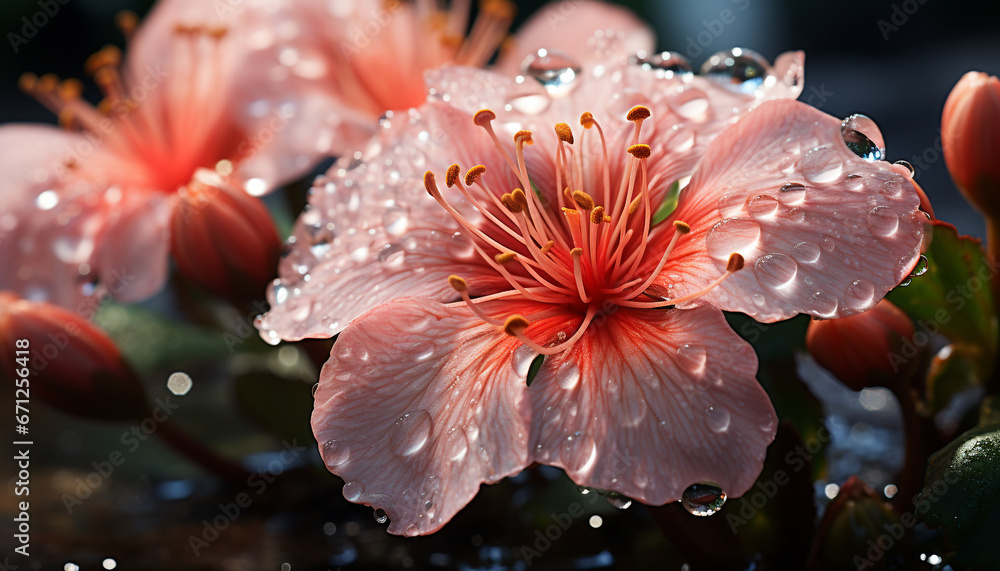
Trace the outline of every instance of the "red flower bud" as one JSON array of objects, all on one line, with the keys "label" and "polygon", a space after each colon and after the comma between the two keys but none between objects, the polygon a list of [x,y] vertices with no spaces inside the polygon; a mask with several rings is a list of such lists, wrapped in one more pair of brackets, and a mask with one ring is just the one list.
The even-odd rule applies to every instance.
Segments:
[{"label": "red flower bud", "polygon": [[209,171],[199,171],[192,182],[180,191],[178,204],[174,210],[171,225],[171,249],[179,271],[192,282],[238,303],[246,303],[262,297],[267,285],[275,276],[282,246],[273,222],[265,205],[257,198],[227,184],[217,175]]},{"label": "red flower bud", "polygon": [[148,413],[147,400],[142,385],[111,339],[89,321],[59,306],[27,301],[9,292],[0,292],[0,366],[4,367],[0,376],[11,379],[19,387],[28,388],[31,399],[37,399],[65,412],[92,419],[115,421],[141,418]]},{"label": "red flower bud", "polygon": [[904,355],[900,348],[914,333],[912,321],[904,312],[886,300],[882,300],[873,308],[863,313],[844,318],[827,320],[815,320],[810,323],[806,336],[806,346],[818,363],[855,391],[872,386],[884,386],[887,379],[897,378],[905,368],[911,355]]},{"label": "red flower bud", "polygon": [[942,119],[942,144],[947,167],[955,183],[969,202],[990,218],[1000,217],[1000,79],[981,72],[969,72],[962,77],[951,92],[945,104]]}]

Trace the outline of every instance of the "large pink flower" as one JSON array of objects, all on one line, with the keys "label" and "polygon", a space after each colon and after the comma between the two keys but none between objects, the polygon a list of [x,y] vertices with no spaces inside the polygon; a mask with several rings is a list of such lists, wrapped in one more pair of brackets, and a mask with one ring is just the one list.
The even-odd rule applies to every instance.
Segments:
[{"label": "large pink flower", "polygon": [[359,150],[376,131],[378,119],[388,111],[400,111],[421,105],[426,97],[424,73],[447,63],[483,68],[503,43],[496,67],[514,72],[525,57],[543,46],[556,49],[583,60],[613,47],[623,47],[631,51],[649,50],[655,45],[651,29],[622,7],[591,0],[575,0],[553,3],[533,15],[512,38],[507,35],[517,7],[507,0],[481,0],[470,28],[471,0],[291,0],[279,4],[266,0],[248,0],[220,10],[220,18],[264,19],[245,36],[250,47],[279,60],[272,74],[291,90],[304,94],[303,110],[311,116],[316,133],[312,142],[334,156]]},{"label": "large pink flower", "polygon": [[240,31],[218,23],[210,4],[177,3],[160,4],[130,39],[129,56],[123,63],[119,50],[108,46],[86,62],[105,98],[95,107],[82,99],[80,81],[25,75],[21,86],[57,114],[65,129],[45,125],[13,124],[0,127],[2,187],[0,207],[0,288],[14,290],[32,301],[44,300],[71,307],[105,290],[123,301],[137,301],[156,293],[166,278],[171,216],[180,194],[200,169],[208,169],[198,178],[257,196],[269,191],[280,177],[293,178],[310,167],[317,154],[273,144],[275,132],[295,129],[297,109],[294,94],[251,102],[245,93],[269,85],[268,77],[246,63],[249,51],[236,39]]},{"label": "large pink flower", "polygon": [[[769,399],[754,379],[757,363],[753,349],[727,326],[721,309],[741,311],[767,322],[802,313],[834,318],[868,309],[911,270],[918,257],[925,221],[907,169],[872,159],[882,138],[865,119],[843,122],[789,98],[801,91],[802,54],[784,54],[773,68],[745,49],[712,57],[701,76],[684,71],[686,65],[673,54],[639,57],[630,65],[609,61],[586,70],[531,77],[532,61],[517,79],[466,68],[448,68],[430,77],[431,97],[422,108],[393,116],[362,159],[342,161],[316,183],[310,209],[301,216],[271,299],[274,309],[259,322],[266,340],[340,335],[321,374],[312,423],[324,459],[330,470],[344,478],[346,499],[386,510],[392,533],[421,534],[436,531],[472,498],[482,483],[493,483],[536,462],[562,467],[576,483],[620,493],[652,505],[676,501],[690,485],[708,481],[737,496],[751,488],[777,426]],[[662,220],[658,213],[673,182],[691,177],[674,212]],[[525,384],[529,366],[539,353],[546,356],[530,387]]]}]

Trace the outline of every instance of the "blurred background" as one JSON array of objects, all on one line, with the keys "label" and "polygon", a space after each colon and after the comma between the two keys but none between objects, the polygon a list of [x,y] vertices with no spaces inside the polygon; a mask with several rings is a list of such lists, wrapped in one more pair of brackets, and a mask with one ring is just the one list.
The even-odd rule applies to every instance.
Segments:
[{"label": "blurred background", "polygon": [[[168,397],[167,376],[181,369],[194,378],[194,388],[173,419],[189,433],[259,474],[284,473],[276,485],[264,475],[247,486],[226,487],[154,438],[131,451],[122,436],[128,424],[95,424],[59,413],[38,402],[32,405],[35,445],[32,483],[33,557],[21,569],[334,569],[339,568],[592,569],[616,567],[690,569],[684,544],[712,549],[712,543],[683,535],[691,517],[661,511],[655,522],[682,540],[668,544],[645,510],[579,493],[560,471],[542,467],[486,489],[440,533],[413,541],[388,536],[369,508],[344,502],[339,481],[320,467],[308,426],[311,389],[324,348],[303,346],[266,347],[250,328],[254,314],[218,310],[189,292],[183,301],[156,299],[138,306],[109,305],[98,318],[149,384],[150,399]],[[863,112],[881,127],[889,160],[909,160],[940,218],[956,225],[961,233],[983,236],[984,223],[953,188],[940,149],[940,114],[951,87],[969,69],[1000,75],[1000,6],[996,0],[843,0],[835,2],[795,2],[791,0],[707,0],[696,2],[630,0],[626,3],[657,30],[659,49],[681,52],[697,67],[713,53],[735,46],[749,47],[772,61],[781,51],[806,51],[805,89],[800,99],[838,117]],[[0,8],[0,121],[56,122],[48,111],[16,88],[23,72],[84,78],[83,61],[107,43],[123,44],[113,18],[122,8],[144,14],[153,3],[145,0],[4,0]],[[895,401],[882,389],[855,394],[813,370],[811,387],[826,404],[830,465],[815,457],[812,469],[816,487],[789,491],[784,501],[808,505],[837,495],[836,483],[857,472],[881,487],[901,462],[899,422]],[[806,319],[771,327],[756,346],[763,361],[768,353],[789,355],[801,341]],[[583,522],[556,533],[536,560],[522,548],[539,548],[539,535],[575,503],[584,507]],[[804,442],[817,442],[823,410],[810,394],[787,398],[815,430],[798,432]],[[14,496],[6,490],[0,497],[0,557],[12,552]],[[90,480],[115,448],[128,451],[127,461],[109,478]],[[218,520],[243,488],[251,492],[250,516]],[[768,545],[767,550],[789,550],[789,560],[802,560],[809,541],[789,534],[786,544]],[[281,198],[268,199],[286,230],[295,214]],[[38,30],[24,27],[44,5],[59,7]],[[521,0],[514,29],[542,3]],[[749,528],[740,537],[751,554],[764,540]],[[180,321],[164,319],[162,307],[184,306]],[[795,372],[761,370],[766,384]],[[99,99],[97,88],[87,80],[85,98]],[[7,410],[10,392],[4,390],[0,403]],[[776,447],[794,445],[780,434]],[[12,480],[4,462],[2,481]],[[869,456],[859,465],[858,450]],[[6,437],[0,455],[8,456]],[[696,532],[712,533],[710,524]],[[726,527],[721,515],[713,524]]]}]

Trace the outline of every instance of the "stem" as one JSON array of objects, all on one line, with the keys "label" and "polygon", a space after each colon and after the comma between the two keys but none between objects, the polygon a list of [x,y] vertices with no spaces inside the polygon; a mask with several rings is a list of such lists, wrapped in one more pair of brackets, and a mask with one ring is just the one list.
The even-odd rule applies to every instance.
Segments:
[{"label": "stem", "polygon": [[901,407],[905,445],[905,455],[904,464],[897,478],[897,492],[891,501],[900,513],[908,509],[912,501],[922,488],[924,469],[928,454],[925,421],[920,415],[916,408],[916,402],[913,396],[908,382],[895,382],[890,388],[897,398]]},{"label": "stem", "polygon": [[172,420],[168,419],[158,425],[156,433],[164,441],[182,455],[229,482],[233,484],[242,485],[246,484],[249,473],[236,463],[222,457],[176,426]]},{"label": "stem", "polygon": [[[987,254],[990,260],[995,264],[1000,261],[1000,223],[989,217],[985,217],[987,240]],[[996,302],[1000,299],[1000,279],[990,280],[994,298],[994,312],[1000,312],[1000,304]],[[1000,313],[998,313],[998,317],[1000,317]]]}]

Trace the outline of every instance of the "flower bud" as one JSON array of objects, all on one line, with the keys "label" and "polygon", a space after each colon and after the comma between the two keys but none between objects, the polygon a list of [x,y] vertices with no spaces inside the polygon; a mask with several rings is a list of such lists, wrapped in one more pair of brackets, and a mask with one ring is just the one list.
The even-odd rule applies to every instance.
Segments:
[{"label": "flower bud", "polygon": [[981,72],[969,72],[962,77],[953,89],[946,101],[942,118],[942,144],[947,167],[955,183],[969,202],[990,218],[1000,217],[1000,79]]},{"label": "flower bud", "polygon": [[841,487],[838,494],[827,507],[816,534],[808,568],[818,570],[867,569],[878,569],[893,568],[899,555],[911,541],[909,529],[904,524],[911,526],[917,523],[912,515],[903,518],[903,523],[890,506],[879,497],[873,489],[855,476],[851,476]]},{"label": "flower bud", "polygon": [[147,400],[140,381],[124,359],[113,341],[89,321],[63,308],[51,304],[26,301],[11,292],[0,292],[0,364],[3,368],[2,377],[11,377],[17,387],[29,389],[31,399],[37,399],[65,412],[96,420],[118,421],[142,418],[148,411]]},{"label": "flower bud", "polygon": [[[806,336],[806,346],[818,364],[830,372],[853,390],[876,386],[885,386],[888,379],[896,378],[905,372],[916,351],[910,339],[914,332],[913,323],[905,313],[887,300],[883,300],[866,312],[843,318],[826,320],[813,320],[809,325]],[[908,344],[912,351],[903,351]]]},{"label": "flower bud", "polygon": [[273,222],[265,205],[257,198],[227,184],[213,172],[203,170],[196,173],[194,181],[180,191],[171,222],[171,248],[178,270],[188,279],[199,286],[237,303],[246,303],[262,297],[268,284],[275,276],[282,246]]}]

